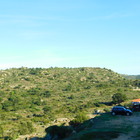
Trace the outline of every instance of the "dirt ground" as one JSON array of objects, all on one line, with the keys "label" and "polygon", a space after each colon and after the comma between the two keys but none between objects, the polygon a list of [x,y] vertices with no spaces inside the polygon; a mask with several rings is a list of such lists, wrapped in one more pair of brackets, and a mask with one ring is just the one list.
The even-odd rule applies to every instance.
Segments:
[{"label": "dirt ground", "polygon": [[[128,127],[130,127],[130,129],[128,132],[120,134],[121,135],[117,138],[111,140],[140,140],[140,112],[134,112],[132,116],[119,116],[116,120],[112,120],[112,123],[110,120],[110,123],[120,125],[120,126],[124,124],[125,125]],[[129,129],[129,128],[125,128],[128,129]]]},{"label": "dirt ground", "polygon": [[101,131],[104,130],[114,131],[119,132],[119,136],[117,138],[113,138],[110,140],[140,140],[140,112],[133,112],[133,115],[129,116],[125,116],[121,115],[112,116],[111,114],[109,115],[105,115],[105,117],[102,115],[100,115],[102,116],[96,119],[96,116],[94,121],[95,123],[93,125],[93,129],[96,129]]}]

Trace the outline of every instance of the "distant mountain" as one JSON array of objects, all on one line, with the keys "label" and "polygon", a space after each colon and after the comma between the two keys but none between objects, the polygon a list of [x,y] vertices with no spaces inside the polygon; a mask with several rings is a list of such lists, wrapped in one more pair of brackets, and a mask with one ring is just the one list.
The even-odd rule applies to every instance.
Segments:
[{"label": "distant mountain", "polygon": [[121,75],[127,79],[132,79],[137,80],[135,79],[140,79],[140,75]]}]

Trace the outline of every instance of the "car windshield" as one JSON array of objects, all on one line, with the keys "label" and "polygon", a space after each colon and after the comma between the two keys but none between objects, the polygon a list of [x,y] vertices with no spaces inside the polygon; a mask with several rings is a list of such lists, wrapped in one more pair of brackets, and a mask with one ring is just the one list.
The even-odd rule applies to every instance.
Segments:
[{"label": "car windshield", "polygon": [[113,109],[125,110],[128,110],[124,107],[114,107]]}]

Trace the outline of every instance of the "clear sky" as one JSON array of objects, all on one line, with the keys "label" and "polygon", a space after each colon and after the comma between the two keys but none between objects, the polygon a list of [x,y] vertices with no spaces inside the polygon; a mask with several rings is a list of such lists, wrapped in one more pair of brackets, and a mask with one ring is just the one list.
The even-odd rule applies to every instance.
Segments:
[{"label": "clear sky", "polygon": [[111,69],[116,72],[123,74],[140,74],[140,0],[1,0],[0,3],[0,69],[16,67],[41,67],[45,68],[52,67],[98,67]]}]

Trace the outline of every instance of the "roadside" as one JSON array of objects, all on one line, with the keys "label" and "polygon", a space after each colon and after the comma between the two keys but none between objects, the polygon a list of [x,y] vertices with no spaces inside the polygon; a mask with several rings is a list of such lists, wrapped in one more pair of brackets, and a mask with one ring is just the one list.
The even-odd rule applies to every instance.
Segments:
[{"label": "roadside", "polygon": [[[78,140],[76,139],[85,140],[122,140],[140,140],[140,112],[134,112],[132,116],[127,116],[119,115],[113,116],[109,113],[105,113],[97,115],[96,117],[91,119],[85,123],[82,124],[81,128],[84,126],[89,126],[91,127],[86,127],[80,131],[76,134],[70,137],[65,139],[66,140]],[[90,123],[89,124],[89,125],[86,124]]]},{"label": "roadside", "polygon": [[122,134],[117,138],[111,140],[139,140],[140,138],[140,129],[139,131],[140,127],[140,112],[133,112],[135,113],[131,116],[127,117],[124,118],[124,120],[126,123],[131,125],[132,126],[132,130],[126,134]]},{"label": "roadside", "polygon": [[[78,129],[79,129],[79,131],[67,138],[64,139],[67,140],[75,140],[79,139],[82,140],[113,140],[140,140],[140,112],[134,112],[132,116],[127,116],[119,115],[113,116],[109,113],[104,113],[96,115],[91,114],[91,119],[88,120],[81,124]],[[34,138],[38,138],[36,137],[31,137]],[[22,140],[22,137],[21,139],[18,140]]]}]

